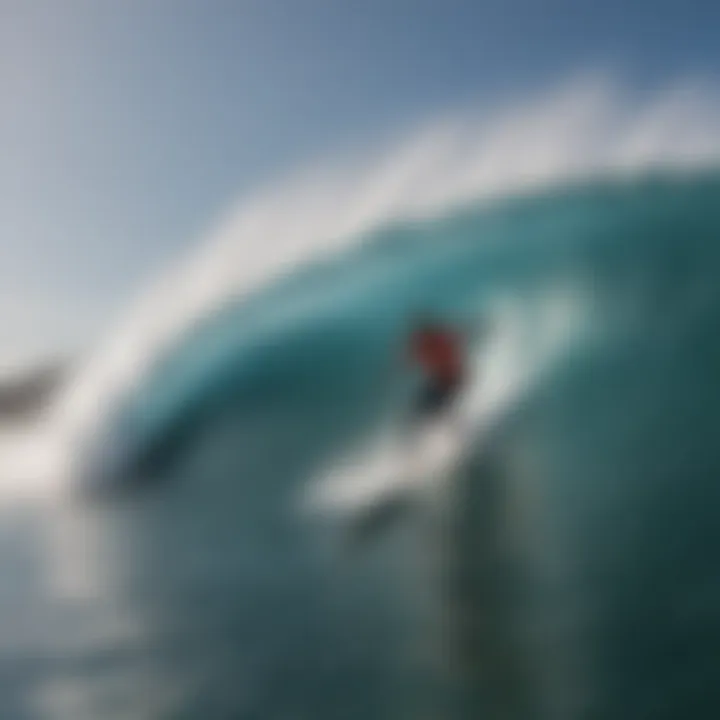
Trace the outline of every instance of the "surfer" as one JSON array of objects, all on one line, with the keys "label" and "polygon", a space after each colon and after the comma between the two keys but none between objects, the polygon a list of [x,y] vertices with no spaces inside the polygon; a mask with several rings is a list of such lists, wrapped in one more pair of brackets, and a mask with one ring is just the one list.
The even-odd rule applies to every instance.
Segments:
[{"label": "surfer", "polygon": [[408,353],[410,362],[422,372],[423,378],[421,386],[411,407],[411,425],[430,419],[434,419],[449,409],[463,388],[467,377],[465,339],[461,333],[443,322],[426,317],[422,317],[416,320],[408,340]]},{"label": "surfer", "polygon": [[[411,402],[405,429],[401,433],[402,440],[409,442],[409,446],[401,447],[400,461],[396,468],[399,474],[423,472],[423,433],[418,432],[423,424],[439,421],[449,412],[468,381],[466,342],[468,338],[465,333],[445,322],[425,315],[415,317],[404,343],[402,368],[407,371],[408,366],[421,372],[421,384]],[[381,532],[384,527],[390,525],[414,506],[415,495],[407,484],[401,483],[389,490],[383,498],[353,516],[349,529],[349,538],[352,543],[364,542]],[[454,423],[456,432],[463,430]]]},{"label": "surfer", "polygon": [[[420,370],[422,377],[420,387],[411,402],[409,416],[400,437],[399,453],[390,455],[391,472],[386,478],[390,484],[381,498],[354,513],[349,524],[348,538],[352,544],[366,542],[413,508],[417,498],[412,489],[416,486],[405,481],[416,473],[422,475],[426,456],[421,452],[428,438],[420,429],[423,424],[441,423],[466,387],[470,378],[467,346],[477,335],[478,330],[484,335],[489,328],[484,321],[477,327],[462,330],[446,322],[427,315],[415,317],[408,335],[403,340],[402,363],[392,365],[393,376],[399,368],[406,372],[408,367]],[[456,441],[463,444],[463,423],[453,421],[450,428]],[[381,462],[379,473],[387,474],[387,465]]]}]

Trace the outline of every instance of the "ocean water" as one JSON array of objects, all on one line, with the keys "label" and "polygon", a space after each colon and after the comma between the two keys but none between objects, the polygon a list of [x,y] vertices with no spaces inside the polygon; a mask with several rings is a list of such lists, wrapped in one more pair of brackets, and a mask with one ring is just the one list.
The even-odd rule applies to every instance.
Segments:
[{"label": "ocean water", "polygon": [[[720,174],[688,170],[560,184],[491,203],[467,202],[429,218],[386,223],[365,232],[356,247],[279,280],[249,298],[228,298],[155,353],[132,389],[108,404],[84,453],[79,482],[103,482],[108,494],[12,506],[0,527],[0,715],[8,720],[111,718],[485,718],[529,719],[712,717],[720,711],[720,586],[716,558],[720,545],[720,447],[717,442],[720,399]],[[349,542],[343,518],[303,515],[298,496],[325,467],[401,416],[413,383],[388,371],[412,313],[429,309],[461,324],[484,316],[504,302],[532,328],[536,312],[549,304],[572,310],[578,325],[541,376],[526,384],[477,445],[468,462],[444,482],[444,500],[421,498],[360,543]],[[531,368],[541,336],[517,351]],[[481,390],[484,344],[476,345]]]}]

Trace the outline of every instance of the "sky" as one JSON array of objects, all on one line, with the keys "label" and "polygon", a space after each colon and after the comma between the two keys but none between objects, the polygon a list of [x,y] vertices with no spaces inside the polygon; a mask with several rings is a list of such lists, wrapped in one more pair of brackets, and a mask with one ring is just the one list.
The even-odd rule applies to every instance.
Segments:
[{"label": "sky", "polygon": [[135,293],[200,238],[237,199],[289,172],[347,149],[367,144],[449,110],[469,104],[489,106],[586,70],[612,72],[640,93],[684,77],[715,79],[720,72],[720,4],[713,1],[613,0],[285,0],[0,0],[0,361],[59,348],[77,348],[90,341]]}]

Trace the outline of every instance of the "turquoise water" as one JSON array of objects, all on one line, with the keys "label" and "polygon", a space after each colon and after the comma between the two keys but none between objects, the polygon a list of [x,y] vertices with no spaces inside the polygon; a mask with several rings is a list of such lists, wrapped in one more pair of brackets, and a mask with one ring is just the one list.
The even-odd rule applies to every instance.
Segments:
[{"label": "turquoise water", "polygon": [[[140,630],[130,639],[74,644],[84,624],[52,623],[55,651],[23,648],[22,633],[3,662],[7,718],[72,716],[35,713],[37,688],[50,677],[70,685],[85,705],[72,717],[131,717],[204,718],[653,718],[712,717],[720,711],[720,613],[716,556],[720,545],[720,447],[716,441],[720,400],[720,210],[720,175],[711,173],[596,182],[487,206],[468,206],[435,220],[382,228],[353,253],[281,282],[247,304],[227,307],[198,326],[157,362],[138,391],[115,410],[106,431],[123,456],[115,472],[141,492],[84,510],[100,516],[101,536],[115,552],[112,598],[101,598],[85,613],[110,618],[119,606]],[[431,308],[461,322],[503,297],[528,299],[559,289],[582,303],[587,331],[541,383],[531,386],[478,455],[455,479],[457,495],[449,513],[420,505],[364,547],[347,547],[340,527],[305,519],[296,512],[296,494],[321,467],[401,407],[406,389],[385,379],[384,370],[412,311]],[[33,592],[28,579],[6,604]]]}]

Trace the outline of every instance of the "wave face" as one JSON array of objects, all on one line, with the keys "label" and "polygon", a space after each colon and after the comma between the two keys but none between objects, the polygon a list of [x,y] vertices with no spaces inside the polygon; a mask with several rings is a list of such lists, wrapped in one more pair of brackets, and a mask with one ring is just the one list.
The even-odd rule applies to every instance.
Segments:
[{"label": "wave face", "polygon": [[[446,691],[410,672],[396,656],[414,633],[426,633],[426,626],[393,613],[422,605],[431,586],[458,615],[443,610],[451,656],[460,658],[466,688],[461,713],[490,705],[521,719],[534,707],[549,717],[580,717],[591,711],[608,717],[633,718],[657,708],[708,715],[720,706],[715,674],[716,576],[719,450],[715,437],[720,403],[720,293],[716,279],[720,270],[720,174],[709,172],[593,182],[489,205],[469,205],[429,221],[397,223],[371,233],[356,251],[308,269],[247,302],[228,303],[177,341],[112,415],[124,471],[134,477],[184,479],[193,499],[173,531],[167,514],[154,517],[149,538],[167,533],[180,548],[213,547],[214,563],[226,562],[230,596],[251,584],[253,601],[245,599],[238,625],[281,635],[277,650],[298,681],[283,698],[319,716],[332,706],[320,667],[309,661],[293,612],[308,618],[305,629],[348,663],[337,682],[371,688],[357,704],[358,717],[383,716],[390,704],[436,700]],[[540,382],[530,386],[460,484],[444,547],[442,582],[429,583],[387,564],[418,555],[420,544],[395,539],[393,560],[375,558],[365,570],[344,571],[387,596],[382,603],[365,605],[359,590],[337,599],[336,568],[317,548],[318,537],[287,516],[296,488],[312,477],[319,465],[403,405],[401,390],[378,381],[409,316],[417,309],[435,309],[460,322],[508,296],[530,317],[539,300],[556,292],[582,308],[583,335]],[[331,596],[343,606],[344,620],[364,627],[363,657],[348,658],[337,627],[331,629],[321,611]],[[214,544],[189,528],[187,513],[203,512],[232,539],[232,551],[216,528]],[[143,565],[164,569],[159,585],[173,587],[167,557],[146,549]],[[501,517],[517,534],[515,551],[499,549]],[[260,600],[280,597],[295,609],[267,614]],[[241,571],[232,565],[240,543],[248,554]],[[479,616],[492,617],[495,631],[480,630]],[[504,575],[496,570],[498,553],[506,560]],[[313,593],[307,595],[307,577],[314,578]],[[215,501],[199,500],[201,487]]]}]

